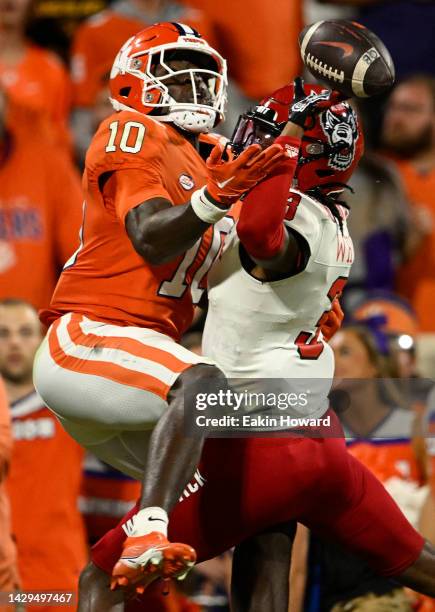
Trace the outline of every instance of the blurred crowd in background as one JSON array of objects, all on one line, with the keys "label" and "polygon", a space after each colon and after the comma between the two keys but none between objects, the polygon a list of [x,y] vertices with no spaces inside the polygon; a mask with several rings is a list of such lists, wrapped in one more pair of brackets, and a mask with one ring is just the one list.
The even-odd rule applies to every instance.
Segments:
[{"label": "blurred crowd in background", "polygon": [[[84,452],[67,436],[33,390],[31,375],[32,360],[42,337],[36,311],[48,304],[62,265],[77,247],[82,208],[80,173],[88,144],[98,124],[113,111],[107,98],[111,63],[122,44],[140,29],[159,21],[178,21],[195,27],[228,61],[230,81],[227,118],[220,130],[229,137],[239,114],[303,71],[296,37],[305,24],[332,17],[357,19],[378,34],[391,52],[396,68],[397,84],[389,95],[358,103],[366,138],[366,153],[345,197],[352,210],[349,224],[355,247],[355,262],[342,300],[348,324],[333,340],[339,378],[365,379],[364,390],[353,389],[356,398],[352,411],[342,413],[352,451],[378,475],[410,519],[434,543],[435,537],[435,438],[435,393],[430,392],[435,375],[435,36],[435,2],[420,0],[218,0],[0,0],[0,370],[5,384],[0,389],[0,475],[3,492],[0,502],[0,590],[76,590],[77,577],[87,558],[87,548],[123,515],[138,495],[139,485]],[[402,590],[389,580],[376,577],[365,565],[332,545],[320,543],[302,528],[298,530],[291,575],[293,612],[323,610],[435,610],[435,603]],[[198,567],[186,584],[187,595],[174,594],[156,603],[155,611],[228,610],[231,553]],[[183,342],[189,349],[200,351],[204,312],[200,312]],[[386,379],[414,380],[411,391],[398,387],[385,389],[379,381]]]}]

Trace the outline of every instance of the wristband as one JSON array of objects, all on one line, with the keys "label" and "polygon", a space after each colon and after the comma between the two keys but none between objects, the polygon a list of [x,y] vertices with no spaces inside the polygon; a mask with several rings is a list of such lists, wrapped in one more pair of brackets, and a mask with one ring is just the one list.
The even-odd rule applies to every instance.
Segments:
[{"label": "wristband", "polygon": [[228,208],[222,209],[212,202],[205,194],[206,187],[197,190],[192,194],[190,202],[192,209],[199,218],[206,223],[213,224],[223,218],[228,212]]}]

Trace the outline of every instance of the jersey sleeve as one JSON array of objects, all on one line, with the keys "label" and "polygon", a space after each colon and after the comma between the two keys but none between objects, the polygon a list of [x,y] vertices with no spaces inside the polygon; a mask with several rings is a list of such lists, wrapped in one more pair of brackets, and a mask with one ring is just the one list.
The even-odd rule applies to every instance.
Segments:
[{"label": "jersey sleeve", "polygon": [[107,182],[104,188],[104,198],[106,202],[109,201],[114,209],[119,220],[123,223],[128,212],[142,203],[153,198],[160,197],[171,201],[170,196],[164,187],[158,173],[151,167],[146,170],[130,168],[118,170],[114,172]]},{"label": "jersey sleeve", "polygon": [[288,208],[285,217],[284,224],[294,232],[304,238],[309,247],[311,256],[316,253],[320,243],[322,232],[322,214],[315,204],[296,191],[291,191],[288,203]]},{"label": "jersey sleeve", "polygon": [[113,115],[101,125],[88,152],[86,160],[86,170],[93,181],[98,180],[103,175],[107,175],[104,185],[103,196],[105,205],[114,210],[117,217],[123,222],[128,211],[151,198],[161,197],[173,202],[166,187],[168,162],[166,145],[168,137],[166,129],[148,117],[127,110]]}]

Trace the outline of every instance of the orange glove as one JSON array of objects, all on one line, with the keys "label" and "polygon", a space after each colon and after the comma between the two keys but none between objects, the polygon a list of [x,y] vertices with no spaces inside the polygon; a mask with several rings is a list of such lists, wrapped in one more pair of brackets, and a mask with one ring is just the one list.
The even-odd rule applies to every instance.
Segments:
[{"label": "orange glove", "polygon": [[222,160],[224,145],[219,142],[213,149],[206,162],[208,177],[205,196],[209,195],[216,202],[226,206],[230,206],[271,172],[286,156],[285,148],[278,144],[270,146],[263,150],[259,145],[249,145],[237,158],[226,161]]},{"label": "orange glove", "polygon": [[344,318],[344,314],[338,299],[334,299],[331,310],[323,315],[320,322],[320,329],[325,340],[329,341],[341,327]]}]

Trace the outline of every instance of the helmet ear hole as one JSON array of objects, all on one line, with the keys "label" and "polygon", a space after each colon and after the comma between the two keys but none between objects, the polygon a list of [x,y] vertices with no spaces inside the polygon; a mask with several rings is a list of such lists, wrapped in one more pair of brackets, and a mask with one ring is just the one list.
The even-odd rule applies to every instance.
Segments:
[{"label": "helmet ear hole", "polygon": [[129,96],[131,89],[131,87],[124,87],[119,90],[119,95],[122,97],[126,98]]}]

